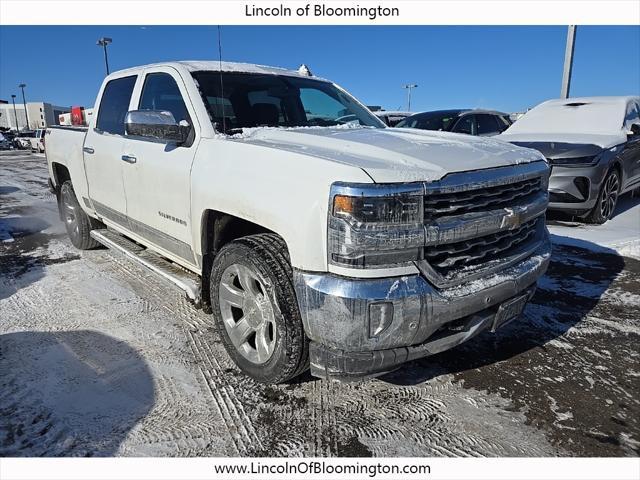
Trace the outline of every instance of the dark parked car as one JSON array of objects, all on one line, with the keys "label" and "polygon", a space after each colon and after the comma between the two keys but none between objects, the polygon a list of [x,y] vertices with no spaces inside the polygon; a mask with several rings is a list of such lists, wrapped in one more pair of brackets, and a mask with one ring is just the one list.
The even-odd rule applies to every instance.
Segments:
[{"label": "dark parked car", "polygon": [[625,97],[589,97],[549,100],[528,111],[499,138],[516,145],[533,148],[544,154],[552,168],[549,184],[549,209],[561,210],[583,218],[588,222],[600,224],[606,222],[613,214],[619,195],[640,187],[640,97],[629,96]]},{"label": "dark parked car", "polygon": [[490,136],[497,135],[506,130],[512,123],[507,113],[488,110],[470,109],[453,109],[451,110],[444,110],[424,112],[416,114],[404,119],[395,126],[398,128],[415,128],[427,130],[445,131],[482,136]]}]

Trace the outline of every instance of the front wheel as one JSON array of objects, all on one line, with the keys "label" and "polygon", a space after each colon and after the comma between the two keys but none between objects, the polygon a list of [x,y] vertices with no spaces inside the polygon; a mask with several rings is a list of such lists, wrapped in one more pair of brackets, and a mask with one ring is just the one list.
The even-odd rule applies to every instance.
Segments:
[{"label": "front wheel", "polygon": [[100,245],[97,241],[90,236],[90,231],[99,227],[100,223],[96,220],[88,216],[82,209],[76,197],[71,181],[65,181],[60,188],[59,201],[60,212],[65,225],[66,230],[72,244],[78,249],[85,250],[95,248]]},{"label": "front wheel", "polygon": [[285,242],[276,234],[258,234],[238,239],[223,247],[214,260],[212,268],[210,290],[214,316],[217,330],[230,357],[243,372],[259,382],[272,384],[283,383],[308,369],[308,340],[305,335],[292,281],[292,273]]},{"label": "front wheel", "polygon": [[617,203],[621,185],[620,176],[616,168],[612,168],[607,175],[604,180],[599,193],[596,204],[586,217],[587,223],[598,224],[603,224],[612,217]]}]

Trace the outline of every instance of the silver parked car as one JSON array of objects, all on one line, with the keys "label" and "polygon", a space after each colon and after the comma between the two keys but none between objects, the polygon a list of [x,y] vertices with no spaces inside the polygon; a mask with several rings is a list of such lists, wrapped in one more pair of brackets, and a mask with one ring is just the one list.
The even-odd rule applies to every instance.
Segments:
[{"label": "silver parked car", "polygon": [[612,217],[619,195],[640,186],[640,96],[613,97],[587,97],[549,100],[530,110],[498,138],[516,145],[533,148],[540,151],[548,160],[552,168],[549,184],[550,210],[561,210],[580,217],[590,223],[602,224]]}]

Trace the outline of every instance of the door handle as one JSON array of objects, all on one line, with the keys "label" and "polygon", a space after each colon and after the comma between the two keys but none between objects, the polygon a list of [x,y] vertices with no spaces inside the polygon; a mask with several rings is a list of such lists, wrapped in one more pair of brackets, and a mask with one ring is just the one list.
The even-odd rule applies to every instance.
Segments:
[{"label": "door handle", "polygon": [[89,154],[93,154],[94,152],[94,148],[90,147],[83,147],[83,152]]},{"label": "door handle", "polygon": [[132,164],[133,164],[137,162],[137,160],[135,156],[127,155],[122,155],[121,159],[126,162]]}]

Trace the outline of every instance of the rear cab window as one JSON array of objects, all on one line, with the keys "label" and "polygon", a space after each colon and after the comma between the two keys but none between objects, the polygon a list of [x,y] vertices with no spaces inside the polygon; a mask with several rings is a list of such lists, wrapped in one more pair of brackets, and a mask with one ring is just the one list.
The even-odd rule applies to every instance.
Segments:
[{"label": "rear cab window", "polygon": [[101,98],[96,123],[96,129],[101,132],[120,135],[124,135],[125,131],[125,118],[128,111],[131,98],[137,77],[135,74],[131,76],[119,78],[109,81],[105,87]]}]

